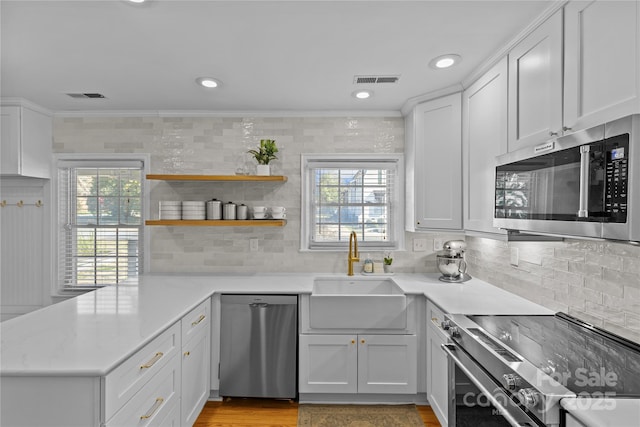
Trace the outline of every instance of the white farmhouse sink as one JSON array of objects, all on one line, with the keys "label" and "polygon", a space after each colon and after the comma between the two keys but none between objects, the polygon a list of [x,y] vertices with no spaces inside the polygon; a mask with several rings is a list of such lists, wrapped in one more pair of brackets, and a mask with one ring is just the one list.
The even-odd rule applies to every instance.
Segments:
[{"label": "white farmhouse sink", "polygon": [[405,329],[407,324],[406,313],[406,297],[400,287],[391,279],[367,278],[316,278],[314,283],[309,302],[310,320],[310,327],[320,329]]}]

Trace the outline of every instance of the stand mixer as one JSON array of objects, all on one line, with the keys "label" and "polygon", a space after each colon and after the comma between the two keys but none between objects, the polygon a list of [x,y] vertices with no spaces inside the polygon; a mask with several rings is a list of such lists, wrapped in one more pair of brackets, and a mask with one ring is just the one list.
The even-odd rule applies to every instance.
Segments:
[{"label": "stand mixer", "polygon": [[437,261],[437,266],[442,275],[439,280],[450,283],[462,283],[472,278],[466,272],[467,265],[464,259],[464,251],[466,248],[466,243],[461,240],[452,240],[450,241],[446,241],[443,245],[443,250],[438,253],[436,257]]}]

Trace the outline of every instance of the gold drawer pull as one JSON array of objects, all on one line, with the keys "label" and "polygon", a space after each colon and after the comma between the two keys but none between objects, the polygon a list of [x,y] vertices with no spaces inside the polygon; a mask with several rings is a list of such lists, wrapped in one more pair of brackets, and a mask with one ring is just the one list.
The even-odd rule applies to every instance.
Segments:
[{"label": "gold drawer pull", "polygon": [[195,326],[202,322],[206,317],[203,313],[202,315],[200,315],[198,319],[190,324],[193,326]]},{"label": "gold drawer pull", "polygon": [[185,351],[187,352],[184,352],[184,355],[185,357],[190,356],[190,352],[189,351]]},{"label": "gold drawer pull", "polygon": [[431,320],[433,323],[438,324],[439,322],[437,317],[432,317]]},{"label": "gold drawer pull", "polygon": [[355,340],[353,338],[351,341],[351,344],[355,344]]},{"label": "gold drawer pull", "polygon": [[162,397],[158,397],[152,407],[147,412],[147,413],[141,416],[140,417],[141,420],[151,418],[153,415],[158,409],[162,404],[164,400]]},{"label": "gold drawer pull", "polygon": [[363,338],[361,341],[361,344],[365,344],[365,340]]},{"label": "gold drawer pull", "polygon": [[163,355],[163,353],[161,352],[157,352],[152,359],[151,359],[146,363],[140,366],[140,369],[144,369],[152,367]]}]

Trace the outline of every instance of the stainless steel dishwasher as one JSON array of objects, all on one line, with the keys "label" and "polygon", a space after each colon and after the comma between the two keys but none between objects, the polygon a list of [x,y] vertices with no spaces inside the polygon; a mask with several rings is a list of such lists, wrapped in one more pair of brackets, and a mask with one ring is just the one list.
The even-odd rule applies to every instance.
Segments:
[{"label": "stainless steel dishwasher", "polygon": [[221,295],[220,378],[220,396],[241,397],[297,398],[297,295]]}]

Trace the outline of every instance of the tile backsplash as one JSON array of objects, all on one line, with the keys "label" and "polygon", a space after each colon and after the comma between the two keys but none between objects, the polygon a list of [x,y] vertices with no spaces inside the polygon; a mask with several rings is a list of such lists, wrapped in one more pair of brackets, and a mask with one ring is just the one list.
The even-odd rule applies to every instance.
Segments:
[{"label": "tile backsplash", "polygon": [[[287,225],[283,227],[148,227],[144,230],[151,235],[149,272],[233,272],[242,273],[273,272],[347,272],[346,252],[312,253],[300,251],[300,211],[301,195],[300,154],[305,153],[402,153],[404,149],[404,121],[402,117],[333,117],[236,118],[204,117],[186,118],[164,117],[63,117],[54,119],[54,151],[58,153],[150,153],[152,174],[235,174],[238,169],[255,173],[255,162],[246,151],[257,146],[260,139],[275,139],[279,148],[278,159],[272,162],[272,174],[288,176],[287,183],[197,182],[149,181],[151,218],[158,218],[158,201],[163,200],[209,200],[213,198],[250,205],[283,206],[287,208]],[[427,252],[398,251],[394,256],[394,270],[401,272],[437,272],[434,254],[432,250]],[[419,236],[427,239],[427,248],[433,248],[434,239],[460,238],[460,236],[433,235]],[[249,239],[258,239],[258,252],[249,252]],[[411,245],[413,233],[406,233],[407,248]],[[371,253],[373,257],[381,260],[383,253]]]},{"label": "tile backsplash", "polygon": [[[562,311],[594,325],[606,329],[640,343],[640,247],[623,243],[567,239],[562,242],[507,242],[467,236],[468,249],[466,255],[471,275],[556,311]],[[517,267],[510,264],[511,251],[517,251],[519,260]]]},{"label": "tile backsplash", "polygon": [[[54,120],[54,153],[150,153],[152,173],[215,174],[234,174],[239,168],[254,173],[255,162],[245,153],[262,139],[275,139],[280,149],[277,160],[272,163],[272,173],[286,175],[287,183],[197,183],[149,181],[151,217],[157,218],[159,200],[207,200],[212,198],[254,205],[286,206],[288,224],[284,227],[146,227],[151,239],[149,272],[183,273],[233,272],[242,273],[279,272],[346,272],[346,253],[312,253],[299,251],[300,223],[300,154],[305,153],[360,153],[383,152],[402,153],[404,149],[404,120],[400,117],[235,117],[59,117]],[[556,311],[563,311],[640,343],[640,247],[616,243],[575,240],[553,243],[525,242],[506,242],[468,236],[467,258],[470,274]],[[405,236],[407,250],[394,253],[394,269],[399,272],[437,272],[433,242],[463,238],[462,234],[416,234],[407,232]],[[415,237],[427,240],[427,252],[411,252],[412,241]],[[519,266],[510,266],[510,256],[513,249],[518,249]],[[258,252],[249,251],[249,239],[258,239]],[[381,258],[383,253],[372,253],[373,258]]]}]

